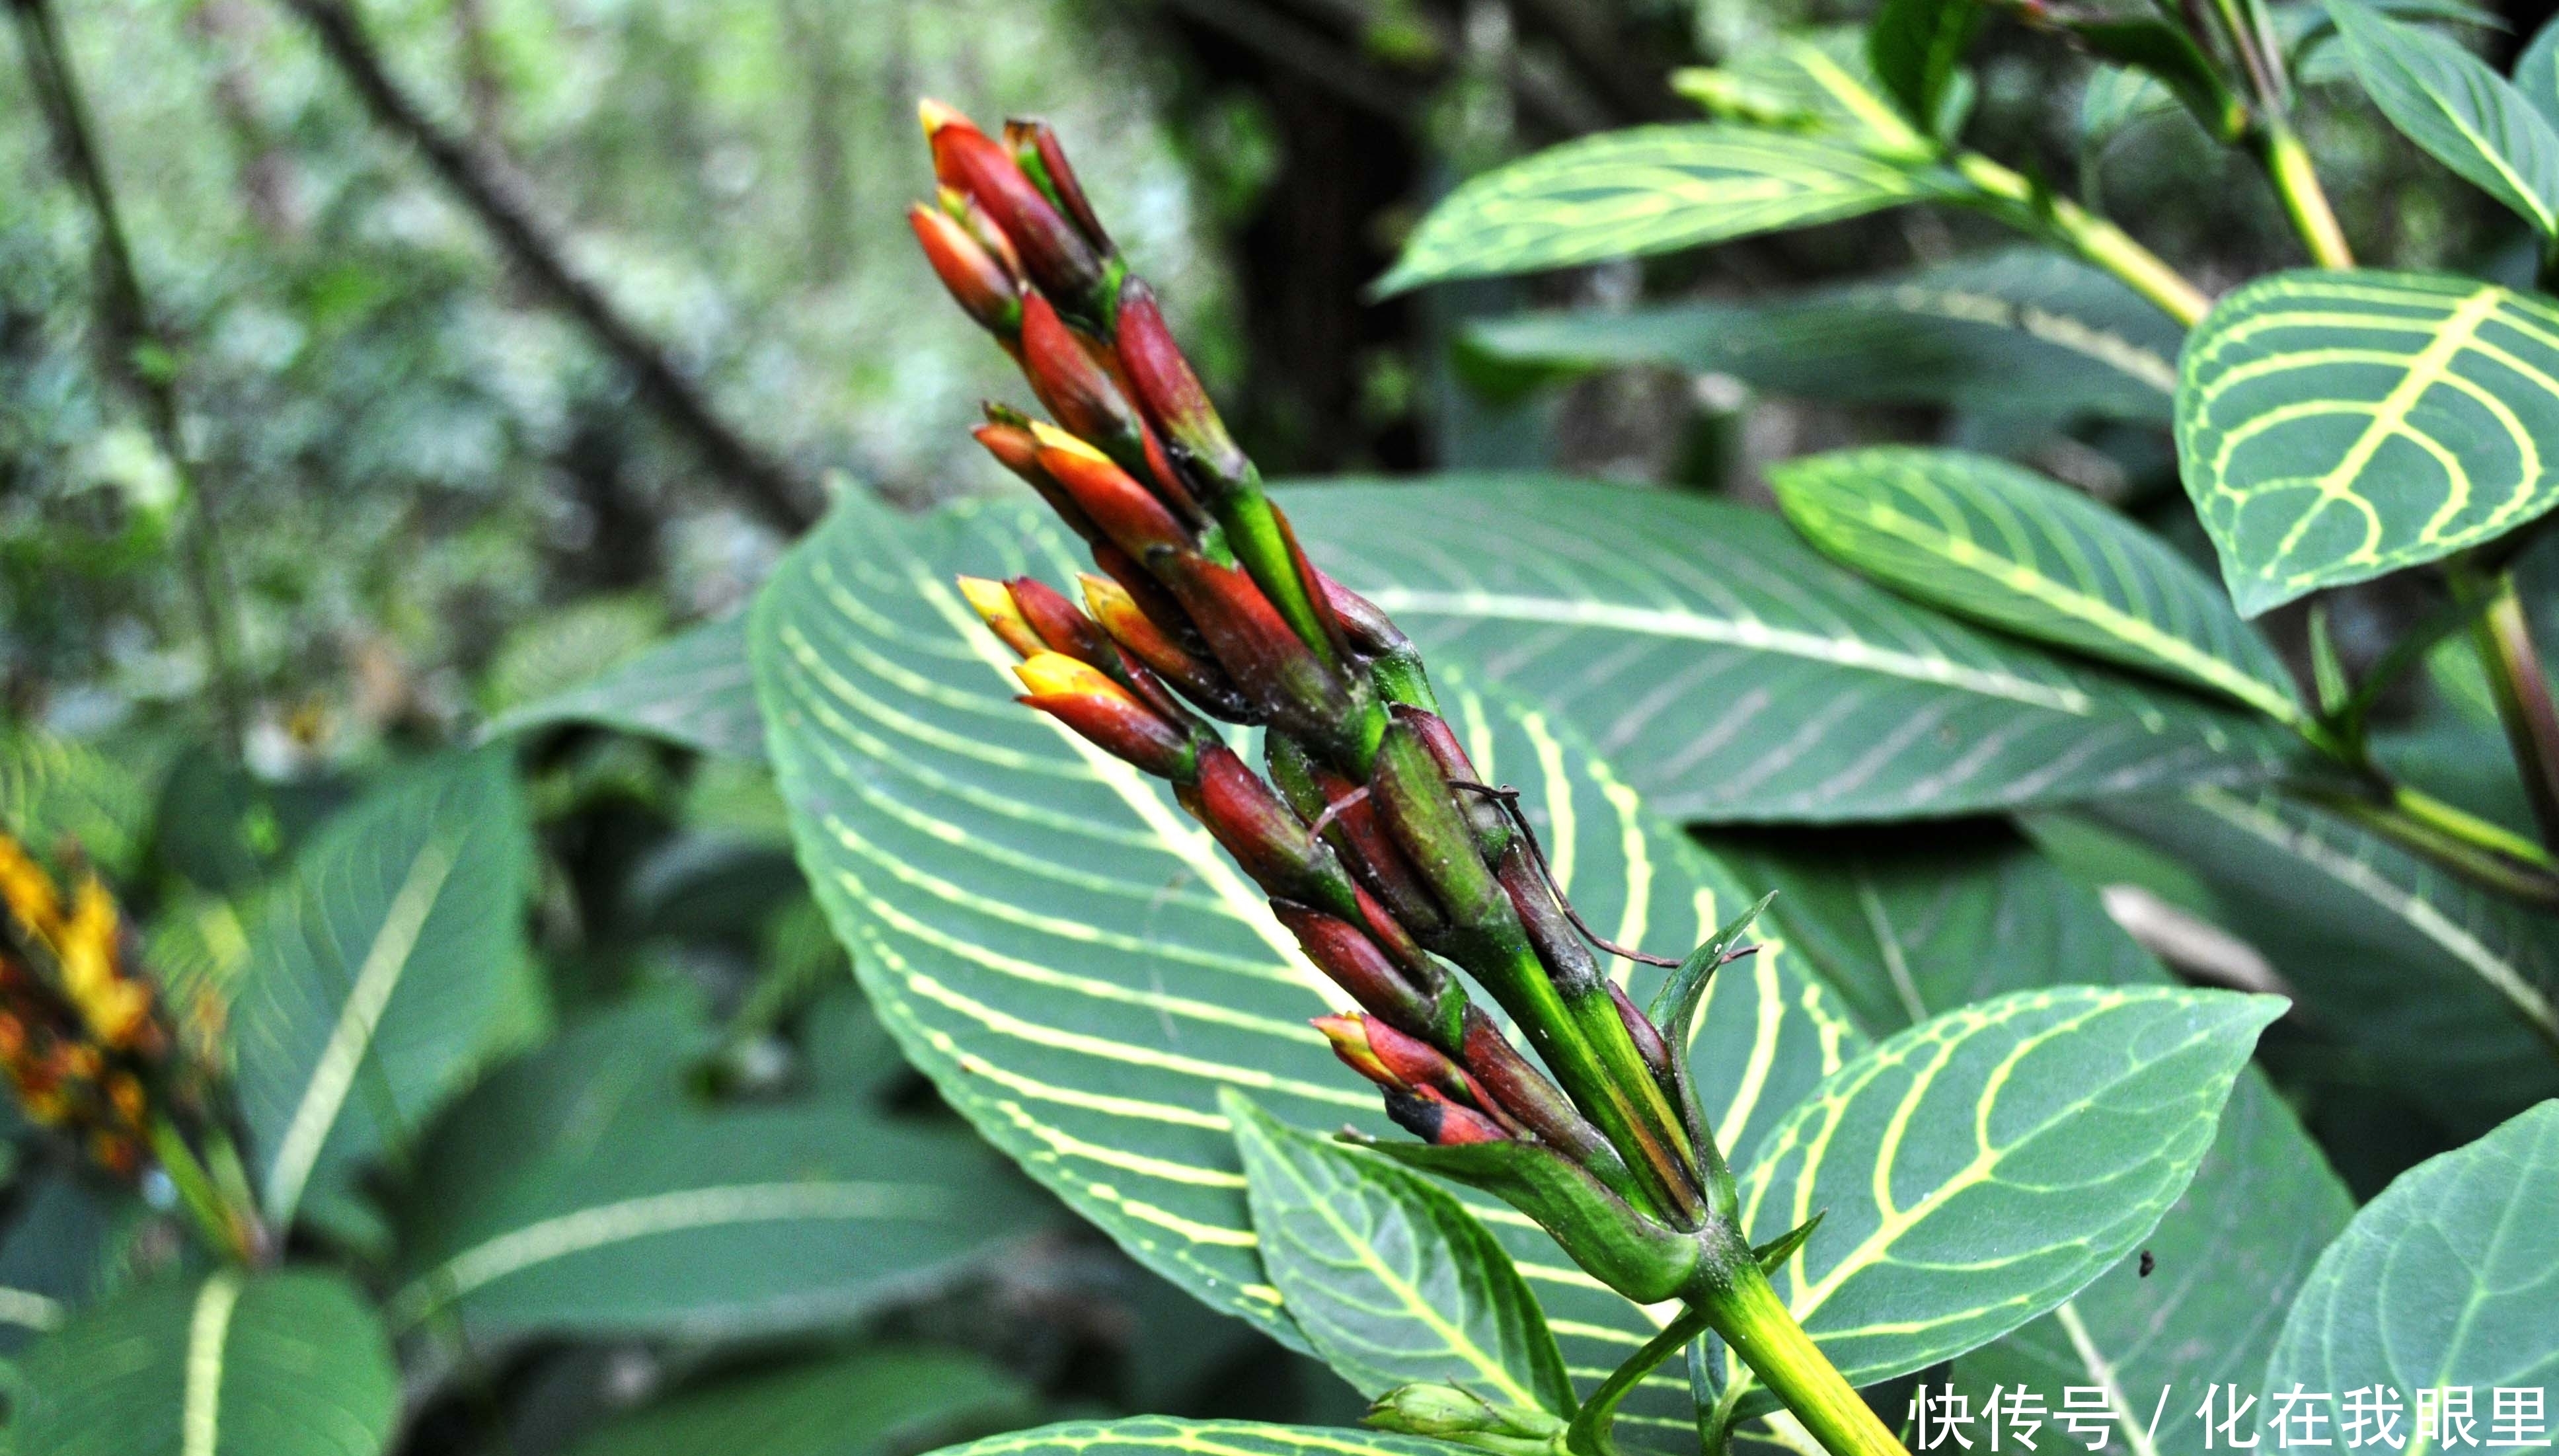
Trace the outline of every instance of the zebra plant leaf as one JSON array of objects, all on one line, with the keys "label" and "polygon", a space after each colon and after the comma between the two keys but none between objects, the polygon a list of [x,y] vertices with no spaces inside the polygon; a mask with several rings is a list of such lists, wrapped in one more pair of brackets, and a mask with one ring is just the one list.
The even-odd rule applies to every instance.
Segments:
[{"label": "zebra plant leaf", "polygon": [[251,1274],[226,1268],[199,1282],[166,1281],[133,1290],[83,1313],[25,1352],[12,1394],[9,1449],[28,1456],[376,1456],[387,1448],[399,1406],[398,1380],[382,1323],[340,1275],[300,1269]]},{"label": "zebra plant leaf", "polygon": [[[1727,375],[1773,393],[1860,403],[1940,404],[2016,416],[2171,422],[2182,331],[2158,309],[2107,275],[2046,249],[2014,249],[1864,281],[1756,301],[1691,301],[1612,311],[1598,309],[1530,313],[1489,321],[1468,331],[1467,346],[1504,362],[1570,370],[1638,363]],[[2021,376],[2036,380],[2032,391],[2016,387]]]},{"label": "zebra plant leaf", "polygon": [[1332,1369],[1370,1397],[1412,1382],[1455,1385],[1497,1405],[1540,1409],[1568,1419],[1576,1407],[1575,1391],[1539,1304],[1501,1246],[1443,1186],[1377,1157],[1280,1124],[1230,1088],[1219,1100],[1239,1144],[1262,1261],[1297,1328]]},{"label": "zebra plant leaf", "polygon": [[760,759],[764,752],[764,737],[747,656],[744,613],[690,629],[609,668],[589,681],[510,711],[489,724],[483,735],[493,738],[565,722],[591,722],[712,753]]},{"label": "zebra plant leaf", "polygon": [[607,1423],[568,1449],[567,1456],[882,1456],[917,1451],[929,1441],[1007,1429],[1032,1418],[1038,1399],[1019,1381],[981,1356],[925,1347],[868,1346],[853,1353],[711,1382]]},{"label": "zebra plant leaf", "polygon": [[2177,422],[2183,472],[2240,613],[2251,617],[2309,592],[2426,563],[2503,534],[2559,505],[2559,464],[2545,447],[2559,432],[2559,307],[2536,296],[2470,279],[2415,273],[2305,270],[2262,277],[2224,297],[2193,333],[2183,361]]},{"label": "zebra plant leaf", "polygon": [[[1297,1341],[1257,1253],[1239,1156],[1217,1093],[1231,1087],[1290,1125],[1394,1132],[1371,1091],[1341,1068],[1307,1018],[1341,1009],[1341,994],[1303,962],[1259,896],[1168,797],[1016,704],[1006,659],[949,584],[957,573],[1071,581],[1079,549],[1024,506],[970,503],[912,523],[857,498],[793,551],[758,602],[754,641],[761,695],[804,869],[848,948],[875,1010],[914,1062],[981,1132],[1140,1260],[1207,1302]],[[1666,952],[1691,947],[1752,898],[1661,820],[1561,721],[1434,657],[1441,703],[1486,777],[1521,788],[1556,868],[1584,916],[1609,939]],[[1856,1035],[1779,944],[1717,977],[1693,1044],[1703,1099],[1735,1149],[1747,1147],[1854,1046]],[[1577,1380],[1595,1381],[1657,1326],[1587,1278],[1514,1210],[1467,1196],[1545,1305]],[[1684,1386],[1668,1381],[1668,1396],[1635,1415],[1686,1422]],[[1628,982],[1640,1004],[1660,972],[1637,967]]]},{"label": "zebra plant leaf", "polygon": [[[2055,1308],[2136,1247],[2183,1191],[2214,1136],[2220,1110],[2262,1028],[2284,1010],[2280,998],[2153,987],[2062,987],[2019,992],[1943,1013],[1871,1049],[1829,1080],[1773,1132],[1742,1182],[1742,1211],[1754,1242],[1774,1239],[1826,1208],[1825,1223],[1771,1278],[1801,1323],[1852,1383],[1867,1383],[1962,1354]],[[1737,1369],[1724,1398],[1737,1415],[1771,1408],[1774,1399]]]},{"label": "zebra plant leaf", "polygon": [[1432,1439],[1365,1430],[1292,1426],[1234,1420],[1188,1420],[1156,1415],[1114,1420],[1069,1422],[995,1436],[943,1451],[935,1456],[1450,1456],[1457,1447]]},{"label": "zebra plant leaf", "polygon": [[542,1013],[524,939],[524,913],[531,892],[532,848],[528,817],[511,760],[502,750],[487,750],[399,775],[327,823],[254,915],[231,1016],[232,1055],[261,1206],[277,1225],[287,1224],[306,1193],[340,1188],[367,1159],[411,1145],[427,1117],[464,1085],[479,1064],[522,1036]]},{"label": "zebra plant leaf", "polygon": [[1502,679],[1575,718],[1661,811],[1694,821],[1834,820],[1933,816],[2071,801],[2190,783],[2255,781],[2281,770],[2298,739],[2264,718],[2051,655],[1921,609],[1824,560],[1769,513],[1678,494],[1530,477],[1466,476],[1423,486],[1335,486],[1286,496],[1299,535],[1326,570],[1374,599],[1431,651],[1468,650]]},{"label": "zebra plant leaf", "polygon": [[[2559,1378],[2559,1101],[2541,1103],[2469,1145],[2411,1168],[2361,1211],[2321,1257],[2287,1322],[2265,1378],[2270,1391],[2307,1389],[2343,1432],[2348,1393],[2380,1384],[2413,1405],[2419,1391],[2468,1387],[2477,1395],[2472,1443],[2518,1452],[2548,1436],[2547,1393]],[[2500,1388],[2535,1392],[2533,1428],[2496,1429],[2492,1393]],[[2443,1449],[2455,1444],[2447,1427]]]},{"label": "zebra plant leaf", "polygon": [[2527,96],[2473,54],[2435,31],[2396,21],[2355,0],[2324,0],[2359,80],[2389,120],[2421,148],[2526,219],[2545,240],[2559,237],[2559,132]]},{"label": "zebra plant leaf", "polygon": [[[2242,1071],[2192,1182],[2139,1246],[2152,1257],[2123,1259],[2047,1314],[1959,1359],[1953,1382],[1981,1411],[1993,1389],[2091,1387],[2147,1430],[2158,1388],[2233,1383],[2253,1387],[2286,1310],[2323,1246],[2344,1226],[2353,1205],[2320,1149],[2254,1069]],[[1741,845],[1723,835],[1713,843],[1746,878],[1780,888],[1776,918],[1873,1034],[1887,1035],[1944,1010],[2007,991],[2068,983],[2165,987],[2167,971],[2114,924],[2097,898],[2004,825],[1970,831],[1934,825],[1894,842],[1878,843],[1867,829],[1850,845],[1823,834]]]},{"label": "zebra plant leaf", "polygon": [[2159,538],[2073,490],[1995,458],[1951,450],[1883,446],[1799,458],[1770,470],[1770,483],[1786,517],[1826,555],[1908,596],[1982,624],[2217,692],[2291,726],[2310,724],[2286,668],[2267,643],[2235,615],[2223,591]]},{"label": "zebra plant leaf", "polygon": [[1931,166],[1884,160],[1852,145],[1826,138],[1725,123],[1645,125],[1571,141],[1472,179],[1433,209],[1414,232],[1398,262],[1374,287],[1383,296],[1449,279],[1530,272],[1669,251],[1849,218],[1907,203],[1964,195],[1961,179]]},{"label": "zebra plant leaf", "polygon": [[2515,86],[2538,111],[2544,121],[2559,127],[2559,23],[2546,23],[2534,35],[2515,63],[2512,79]]},{"label": "zebra plant leaf", "polygon": [[668,995],[620,1005],[573,1028],[530,1057],[501,1069],[452,1109],[420,1156],[411,1191],[398,1210],[400,1256],[388,1312],[403,1331],[448,1311],[475,1335],[581,1334],[707,1337],[832,1326],[1038,1226],[1041,1202],[973,1139],[950,1127],[904,1125],[849,1089],[828,1085],[801,1096],[725,1105],[708,1102],[685,1087],[687,1065],[710,1052],[713,1033],[694,1007]]},{"label": "zebra plant leaf", "polygon": [[1869,30],[1869,55],[1874,72],[1911,119],[1924,129],[1934,130],[1949,88],[1959,76],[1962,63],[1987,15],[1981,0],[1884,0]]}]

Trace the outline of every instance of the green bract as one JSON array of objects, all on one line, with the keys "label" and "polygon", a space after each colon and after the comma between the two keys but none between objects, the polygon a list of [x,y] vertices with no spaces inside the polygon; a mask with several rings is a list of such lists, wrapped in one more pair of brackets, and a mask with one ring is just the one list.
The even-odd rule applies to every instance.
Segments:
[{"label": "green bract", "polygon": [[2492,284],[2439,274],[2306,271],[2261,278],[2222,298],[2186,344],[2178,400],[2178,437],[2185,485],[2219,554],[2223,574],[2242,616],[2254,616],[2304,594],[2439,559],[2511,530],[2559,504],[2559,466],[2543,443],[2559,440],[2559,305]]}]

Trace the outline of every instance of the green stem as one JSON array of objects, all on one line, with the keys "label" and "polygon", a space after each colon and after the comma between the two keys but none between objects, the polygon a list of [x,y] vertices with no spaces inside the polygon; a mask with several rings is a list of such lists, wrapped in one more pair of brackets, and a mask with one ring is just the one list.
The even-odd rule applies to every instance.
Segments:
[{"label": "green stem", "polygon": [[2316,263],[2323,268],[2353,268],[2354,260],[2307,151],[2287,120],[2271,116],[2257,135],[2255,150],[2288,216]]},{"label": "green stem", "polygon": [[1578,1410],[1566,1434],[1567,1448],[1577,1456],[1618,1456],[1612,1432],[1616,1409],[1647,1375],[1709,1328],[1710,1318],[1702,1305],[1685,1304],[1678,1315],[1632,1357],[1618,1367]]},{"label": "green stem", "polygon": [[2092,264],[2111,274],[2184,326],[2192,327],[2210,310],[2212,300],[2161,258],[2117,226],[2065,198],[2038,193],[2025,176],[1981,154],[1967,151],[1953,154],[1950,160],[1957,171],[1993,200],[2027,212],[2021,220],[2032,230],[2044,230]]},{"label": "green stem", "polygon": [[2536,845],[2406,786],[2393,784],[2379,801],[2359,794],[2305,791],[2303,796],[2366,829],[2489,889],[2529,905],[2559,910],[2559,867]]},{"label": "green stem", "polygon": [[1721,1269],[1721,1282],[1698,1299],[1713,1328],[1832,1456],[1907,1456],[1902,1445],[1800,1327],[1747,1251]]},{"label": "green stem", "polygon": [[260,1240],[256,1236],[254,1219],[226,1202],[174,1123],[165,1114],[153,1117],[148,1133],[155,1157],[172,1182],[178,1196],[208,1240],[239,1263],[256,1263]]},{"label": "green stem", "polygon": [[2559,846],[2559,704],[2555,706],[2531,636],[2529,624],[2509,570],[2484,576],[2466,564],[2457,562],[2449,572],[2457,599],[2483,606],[2471,625],[2474,648],[2487,674],[2512,754],[2544,845]]}]

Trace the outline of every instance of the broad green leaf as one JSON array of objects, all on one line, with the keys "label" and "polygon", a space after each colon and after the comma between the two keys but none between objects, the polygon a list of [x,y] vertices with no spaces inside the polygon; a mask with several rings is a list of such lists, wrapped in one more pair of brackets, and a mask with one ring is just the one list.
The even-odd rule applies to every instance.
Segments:
[{"label": "broad green leaf", "polygon": [[1414,232],[1396,266],[1375,285],[1381,295],[1456,278],[1529,272],[1669,251],[1849,218],[1907,203],[1962,195],[1961,180],[1934,167],[1884,160],[1844,142],[1730,123],[1646,125],[1568,142],[1470,180],[1432,210]]},{"label": "broad green leaf", "polygon": [[2265,954],[2321,1024],[2387,1071],[2393,1083],[2460,1130],[2479,1131],[2559,1090],[2559,972],[2548,923],[2320,811],[2273,798],[2206,790],[2182,798],[2123,800],[2104,804],[2097,816],[2166,851],[2209,888],[2217,921]]},{"label": "broad green leaf", "polygon": [[1239,1145],[1261,1260],[1298,1331],[1335,1372],[1372,1398],[1401,1383],[1428,1383],[1459,1386],[1496,1405],[1543,1409],[1569,1419],[1577,1405],[1573,1386],[1538,1303],[1498,1242],[1443,1186],[1384,1160],[1281,1124],[1230,1088],[1219,1098]]},{"label": "broad green leaf", "polygon": [[523,924],[532,885],[528,818],[507,754],[486,751],[401,773],[332,820],[304,850],[254,915],[231,1016],[235,1076],[261,1204],[272,1221],[287,1224],[307,1191],[342,1184],[360,1164],[406,1148],[425,1120],[537,1012],[539,990],[529,973]]},{"label": "broad green leaf", "polygon": [[2058,657],[1917,607],[1825,561],[1771,514],[1686,495],[1540,478],[1483,476],[1448,478],[1427,486],[1338,486],[1285,496],[1299,534],[1322,567],[1376,601],[1430,651],[1467,650],[1503,680],[1575,718],[1661,811],[1694,821],[1877,819],[2051,803],[2194,782],[2248,782],[2276,773],[2294,750],[2292,734],[2254,715]]},{"label": "broad green leaf", "polygon": [[[2227,142],[2239,140],[2249,116],[2244,102],[2233,92],[2217,65],[2184,28],[2152,16],[2063,18],[2058,24],[2093,56],[2129,68],[2123,74],[2154,79],[2158,95],[2173,95],[2208,133]],[[2083,130],[2096,140],[2149,103],[2116,80],[2090,79],[2089,100],[2083,100]],[[2091,103],[2099,109],[2096,125],[2086,124]]]},{"label": "broad green leaf", "polygon": [[706,1102],[687,1088],[687,1064],[708,1053],[712,1032],[689,1006],[664,995],[617,1008],[565,1033],[535,1056],[501,1069],[440,1120],[399,1211],[400,1256],[389,1313],[404,1330],[438,1309],[455,1309],[473,1333],[554,1332],[709,1336],[833,1324],[1045,1222],[1042,1202],[959,1129],[894,1122],[863,1098],[836,1092],[729,1105]]},{"label": "broad green leaf", "polygon": [[1077,1421],[1004,1434],[945,1450],[935,1456],[1449,1456],[1455,1448],[1441,1441],[1375,1431],[1292,1426],[1234,1420],[1197,1420],[1158,1416],[1142,1416],[1112,1421]]},{"label": "broad green leaf", "polygon": [[2075,491],[2004,461],[1965,452],[1908,447],[1879,447],[1798,458],[1769,471],[1781,511],[1824,553],[1903,594],[1975,622],[2226,695],[2282,723],[2308,724],[2287,669],[2268,644],[2235,615],[2224,592],[2164,541]]},{"label": "broad green leaf", "polygon": [[1981,0],[1882,0],[1869,31],[1869,59],[1875,73],[1911,119],[1933,132],[1942,104],[1987,14]]},{"label": "broad green leaf", "polygon": [[[1077,546],[1025,506],[971,502],[912,523],[857,498],[790,554],[758,604],[754,648],[781,786],[792,807],[803,867],[850,951],[874,1009],[946,1098],[1002,1149],[1149,1267],[1210,1303],[1295,1341],[1254,1246],[1244,1179],[1217,1092],[1231,1086],[1291,1125],[1393,1132],[1372,1091],[1339,1066],[1306,1018],[1341,1009],[1344,997],[1303,961],[1261,898],[1164,792],[1015,704],[1007,657],[949,585],[957,573],[1066,580],[1082,563]],[[1442,704],[1485,776],[1520,787],[1556,868],[1585,917],[1608,938],[1665,952],[1691,947],[1751,899],[1637,798],[1559,718],[1492,690],[1443,655],[1432,665]],[[1851,1031],[1778,946],[1718,977],[1694,1044],[1704,1099],[1734,1148],[1746,1148],[1837,1060]],[[1471,1200],[1544,1303],[1577,1380],[1594,1380],[1639,1345],[1656,1324],[1568,1264],[1549,1239],[1511,1209]],[[1648,996],[1659,972],[1635,968],[1629,991]],[[1676,1382],[1654,1412],[1685,1405]]]},{"label": "broad green leaf", "polygon": [[691,629],[609,669],[584,684],[512,710],[490,724],[484,736],[495,737],[565,722],[593,722],[706,752],[758,759],[764,754],[763,726],[757,711],[745,644],[746,614],[740,613]]},{"label": "broad green leaf", "polygon": [[1899,112],[1871,67],[1864,28],[1844,26],[1777,37],[1746,47],[1719,68],[1681,70],[1672,83],[1717,118],[1804,132],[1851,144],[1871,154],[1925,160],[1934,150],[1926,136]]},{"label": "broad green leaf", "polygon": [[[2214,1137],[2217,1116],[2262,1028],[2283,1011],[2280,998],[2151,987],[2063,987],[2020,992],[1943,1013],[1875,1047],[1829,1080],[1774,1132],[1742,1183],[1742,1209],[1754,1242],[1770,1240],[1826,1209],[1825,1225],[1772,1278],[1797,1318],[1853,1383],[1870,1383],[1959,1355],[2052,1310],[2136,1247],[2182,1194]],[[1728,1399],[1743,1412],[1767,1408],[1770,1398],[1736,1372]]]},{"label": "broad green leaf", "polygon": [[2354,0],[2324,0],[2357,75],[2374,102],[2401,132],[2442,163],[2525,218],[2544,239],[2559,237],[2559,132],[2526,96],[2472,53],[2433,31],[2395,21]]},{"label": "broad green leaf", "polygon": [[122,756],[109,754],[90,744],[30,728],[19,728],[0,735],[0,829],[45,854],[70,841],[103,874],[119,881],[133,872],[150,827],[152,791],[147,779]]},{"label": "broad green leaf", "polygon": [[[1767,300],[1679,302],[1618,311],[1586,310],[1519,315],[1478,325],[1466,335],[1468,345],[1505,361],[1577,368],[1630,364],[1665,364],[1695,372],[1728,374],[1768,392],[1851,402],[1937,404],[2004,414],[2065,419],[2081,417],[2170,422],[2183,332],[2158,309],[2107,275],[2046,249],[2018,249]],[[2018,389],[2020,377],[2036,381],[2032,390]]]},{"label": "broad green leaf", "polygon": [[[2477,1421],[2470,1442],[2493,1450],[2520,1451],[2549,1436],[2549,1395],[2559,1379],[2559,1102],[2543,1102],[2471,1144],[2410,1169],[2362,1210],[2321,1257],[2289,1319],[2266,1373],[2266,1388],[2280,1392],[2308,1387],[2341,1432],[2348,1393],[2380,1384],[2409,1407],[2402,1429],[2414,1436],[2417,1391],[2472,1387]],[[2538,1429],[2499,1431],[2492,1425],[2493,1393],[2498,1387],[2537,1391]],[[2449,1449],[2458,1443],[2450,1431],[2434,1449]],[[2427,1443],[2411,1438],[2411,1453]]]},{"label": "broad green leaf", "polygon": [[2545,122],[2559,126],[2559,23],[2545,22],[2532,38],[2515,63],[2512,79],[2515,86],[2538,111]]},{"label": "broad green leaf", "polygon": [[650,650],[665,630],[666,604],[655,591],[590,597],[535,616],[511,630],[494,655],[479,691],[483,710],[494,714],[513,712],[570,690]]},{"label": "broad green leaf", "polygon": [[166,1282],[133,1291],[85,1312],[25,1354],[9,1435],[19,1456],[376,1456],[386,1448],[400,1401],[397,1379],[382,1325],[354,1288],[336,1274],[297,1269],[249,1275],[227,1268],[199,1283]]},{"label": "broad green leaf", "polygon": [[2184,482],[2219,555],[2240,614],[2252,617],[2303,594],[2431,561],[2510,531],[2559,503],[2559,475],[2542,442],[2559,440],[2559,305],[2494,285],[2442,274],[2305,270],[2262,277],[2225,296],[2192,334],[2182,363],[2177,427]]},{"label": "broad green leaf", "polygon": [[569,1448],[568,1456],[904,1456],[938,1440],[999,1430],[1017,1424],[1036,1408],[1033,1393],[1008,1374],[975,1354],[920,1348],[880,1348],[710,1383],[613,1421]]}]

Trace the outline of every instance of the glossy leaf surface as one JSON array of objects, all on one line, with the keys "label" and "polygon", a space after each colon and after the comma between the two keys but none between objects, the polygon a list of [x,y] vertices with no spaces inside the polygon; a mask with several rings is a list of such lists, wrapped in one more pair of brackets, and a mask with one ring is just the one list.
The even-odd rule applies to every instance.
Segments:
[{"label": "glossy leaf surface", "polygon": [[2472,53],[2433,30],[2398,22],[2355,0],[2324,0],[2365,91],[2399,130],[2438,160],[2523,218],[2546,239],[2559,234],[2559,132],[2524,93]]},{"label": "glossy leaf surface", "polygon": [[2294,271],[2260,278],[2224,296],[2194,332],[2182,362],[2177,424],[2183,479],[2220,558],[2224,576],[2242,616],[2252,616],[2312,591],[2429,562],[2512,530],[2559,501],[2559,305],[2488,283],[2443,275],[2366,271]]},{"label": "glossy leaf surface", "polygon": [[710,1383],[612,1422],[569,1448],[569,1456],[902,1456],[938,1440],[995,1430],[1018,1422],[1037,1406],[1032,1393],[1007,1373],[977,1356],[942,1350],[887,1348],[802,1364]]},{"label": "glossy leaf surface", "polygon": [[134,1290],[84,1313],[25,1353],[7,1436],[19,1456],[376,1456],[386,1448],[400,1401],[397,1378],[382,1325],[354,1288],[337,1275],[295,1270],[248,1275],[227,1268],[201,1282],[169,1281]]},{"label": "glossy leaf surface", "polygon": [[1770,481],[1784,514],[1823,553],[1900,593],[1975,622],[2219,693],[2282,722],[2307,722],[2287,669],[2267,642],[2236,616],[2224,591],[2161,539],[2074,490],[1995,458],[1965,452],[1907,447],[1879,447],[1798,458],[1770,470]]},{"label": "glossy leaf surface", "polygon": [[1338,486],[1289,494],[1290,513],[1314,560],[1379,603],[1430,651],[1463,650],[1496,675],[1575,719],[1661,811],[1692,821],[1867,819],[1942,815],[2270,775],[2295,751],[2290,733],[2244,711],[2062,658],[1924,610],[1824,560],[1773,515],[1688,495],[1531,477],[1459,477],[1425,486]]},{"label": "glossy leaf surface", "polygon": [[1255,1233],[1263,1263],[1297,1328],[1328,1366],[1368,1396],[1414,1382],[1456,1385],[1492,1403],[1572,1415],[1574,1389],[1535,1297],[1492,1236],[1441,1186],[1418,1174],[1272,1119],[1231,1089],[1220,1097],[1241,1151]]},{"label": "glossy leaf surface", "polygon": [[[2361,1211],[2321,1258],[2287,1323],[2267,1373],[2267,1388],[2282,1391],[2307,1385],[2341,1431],[2347,1392],[2385,1385],[2413,1410],[2417,1390],[2471,1387],[2474,1399],[2471,1441],[2493,1450],[2520,1450],[2547,1435],[2548,1393],[2559,1376],[2559,1102],[2542,1102],[2471,1144],[2410,1169]],[[2518,1421],[2502,1440],[2491,1422],[2495,1389],[2540,1390],[2541,1429],[2525,1432]]]},{"label": "glossy leaf surface", "polygon": [[491,723],[485,733],[493,737],[565,722],[595,722],[704,751],[761,759],[765,741],[745,646],[746,615],[742,613],[695,627],[610,668],[586,683],[509,712]]}]

